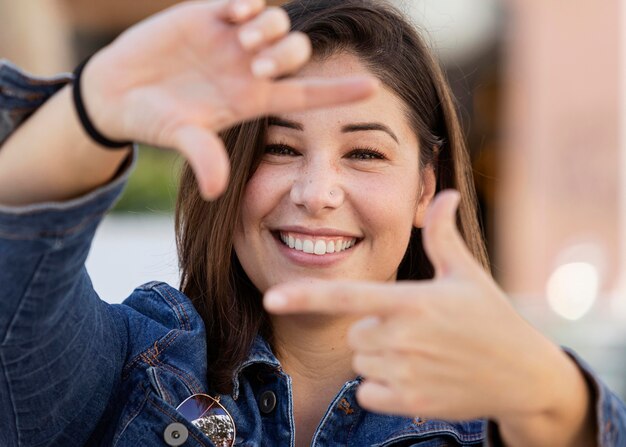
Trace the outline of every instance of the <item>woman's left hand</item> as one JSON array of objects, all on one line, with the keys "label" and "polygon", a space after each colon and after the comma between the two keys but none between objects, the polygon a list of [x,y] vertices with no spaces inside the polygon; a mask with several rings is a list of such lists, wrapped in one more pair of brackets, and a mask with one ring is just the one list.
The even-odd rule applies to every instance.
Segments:
[{"label": "woman's left hand", "polygon": [[439,194],[429,211],[423,231],[424,246],[437,274],[433,280],[390,283],[323,282],[314,285],[293,283],[276,286],[266,293],[265,306],[270,312],[278,314],[297,313],[351,314],[365,317],[350,328],[349,342],[354,351],[353,369],[365,378],[357,394],[360,405],[372,411],[430,418],[460,420],[488,417],[503,423],[572,410],[571,385],[583,386],[583,414],[589,399],[581,373],[567,355],[519,316],[494,281],[472,257],[454,223],[459,193],[448,191]]}]

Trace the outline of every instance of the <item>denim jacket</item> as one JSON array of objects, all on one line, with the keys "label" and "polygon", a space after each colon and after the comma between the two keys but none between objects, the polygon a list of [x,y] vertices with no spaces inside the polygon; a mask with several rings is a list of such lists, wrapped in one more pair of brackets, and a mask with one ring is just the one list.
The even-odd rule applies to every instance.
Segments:
[{"label": "denim jacket", "polygon": [[[98,298],[84,265],[96,227],[122,191],[132,165],[130,161],[110,183],[79,198],[63,202],[18,207],[0,206],[0,446],[80,446],[84,445],[143,446],[173,445],[167,433],[175,422],[185,425],[184,446],[213,446],[210,440],[175,410],[178,404],[194,393],[214,394],[206,380],[206,344],[204,323],[186,295],[163,282],[152,282],[139,287],[121,304],[111,305]],[[484,420],[456,422],[375,414],[360,408],[354,396],[360,380],[348,381],[330,404],[314,435],[312,446],[463,446],[500,445],[495,424]],[[237,446],[293,446],[295,442],[291,381],[263,338],[257,337],[246,361],[235,370],[233,394],[220,396],[221,402],[231,414],[237,427]],[[26,75],[8,63],[0,61],[0,144],[39,106],[71,79],[68,75],[43,80]],[[571,353],[595,390],[599,446],[626,446],[626,407],[575,354]]]}]

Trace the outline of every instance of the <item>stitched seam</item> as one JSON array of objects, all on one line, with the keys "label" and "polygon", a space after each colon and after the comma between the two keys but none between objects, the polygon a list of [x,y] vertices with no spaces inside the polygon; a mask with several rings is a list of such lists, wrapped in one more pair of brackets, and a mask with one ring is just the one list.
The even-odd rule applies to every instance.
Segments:
[{"label": "stitched seam", "polygon": [[443,426],[436,426],[431,429],[420,433],[409,429],[397,432],[395,433],[399,435],[410,434],[426,435],[441,434],[448,434],[452,436],[461,442],[468,441],[472,442],[481,440],[485,436],[483,436],[482,432],[473,433],[469,433],[465,432],[460,433]]},{"label": "stitched seam", "polygon": [[352,435],[353,431],[357,424],[359,418],[355,417],[354,418],[353,423],[350,425],[346,439],[346,444],[349,444],[349,441]]},{"label": "stitched seam", "polygon": [[192,393],[193,394],[197,394],[202,393],[201,387],[199,385],[192,376],[177,368],[165,363],[162,363],[162,367],[168,370],[179,378]]},{"label": "stitched seam", "polygon": [[[136,367],[137,363],[143,362],[150,366],[156,366],[150,362],[154,359],[157,363],[157,364],[161,362],[153,356],[148,358],[148,354],[156,347],[157,352],[157,356],[159,348],[161,352],[168,348],[173,342],[181,333],[178,331],[171,331],[161,339],[156,341],[154,346],[147,349],[141,353],[136,356],[125,368],[122,374],[122,380],[126,380],[129,376],[132,370]],[[165,343],[165,340],[168,340],[164,346],[158,347],[159,343]]]},{"label": "stitched seam", "polygon": [[471,435],[469,436],[474,437],[479,436],[474,439],[463,439],[456,433],[452,431],[448,430],[442,430],[438,431],[432,431],[420,433],[412,432],[408,432],[399,436],[398,434],[403,432],[396,433],[397,436],[387,440],[378,446],[384,447],[392,445],[392,443],[405,439],[409,439],[413,437],[423,439],[421,438],[426,438],[440,436],[449,436],[453,438],[459,442],[470,442],[473,444],[483,440],[483,434]]},{"label": "stitched seam", "polygon": [[[164,288],[164,294],[160,294],[168,303],[175,312],[180,325],[186,330],[190,330],[191,328],[189,318],[184,308],[173,296],[167,288]],[[180,310],[184,314],[184,318],[180,316]],[[169,297],[165,297],[166,294]]]},{"label": "stitched seam", "polygon": [[143,362],[149,364],[147,365],[152,366],[146,361],[147,357],[144,354],[152,348],[149,348],[134,357],[124,368],[122,375],[122,380],[126,380],[133,369],[135,368],[136,364]]}]

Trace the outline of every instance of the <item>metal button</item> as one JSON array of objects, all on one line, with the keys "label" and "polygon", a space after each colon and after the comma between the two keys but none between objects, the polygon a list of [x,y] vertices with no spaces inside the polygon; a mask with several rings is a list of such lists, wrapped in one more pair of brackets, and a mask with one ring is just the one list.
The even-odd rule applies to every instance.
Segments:
[{"label": "metal button", "polygon": [[266,391],[261,394],[259,404],[261,412],[265,414],[271,413],[274,409],[276,405],[277,399],[275,393],[271,391]]},{"label": "metal button", "polygon": [[172,423],[168,425],[163,434],[166,444],[170,446],[179,446],[186,442],[188,438],[188,430],[183,424],[179,423]]}]

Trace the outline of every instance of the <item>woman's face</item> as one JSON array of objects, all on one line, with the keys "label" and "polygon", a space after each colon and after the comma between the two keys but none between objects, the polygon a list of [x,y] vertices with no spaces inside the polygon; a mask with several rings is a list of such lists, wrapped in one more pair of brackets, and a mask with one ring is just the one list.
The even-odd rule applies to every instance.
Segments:
[{"label": "woman's face", "polygon": [[[270,119],[264,158],[247,185],[242,203],[241,220],[234,237],[234,248],[243,268],[256,287],[262,292],[279,283],[292,280],[321,279],[392,281],[407,248],[413,226],[421,226],[425,210],[434,193],[435,179],[431,169],[419,170],[418,139],[409,125],[400,99],[388,89],[382,88],[375,96],[363,102],[335,108],[280,115]],[[325,77],[370,74],[355,55],[341,53],[321,62],[311,62],[298,76]]]}]

